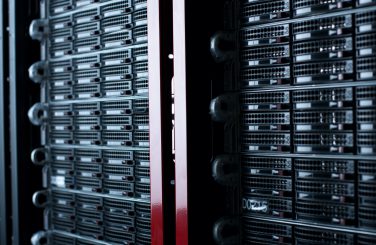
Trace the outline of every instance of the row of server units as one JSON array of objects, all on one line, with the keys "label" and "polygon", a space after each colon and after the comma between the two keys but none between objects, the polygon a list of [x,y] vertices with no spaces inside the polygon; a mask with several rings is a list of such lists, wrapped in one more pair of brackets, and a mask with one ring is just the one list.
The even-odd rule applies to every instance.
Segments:
[{"label": "row of server units", "polygon": [[[213,157],[213,178],[230,190],[223,197],[233,205],[225,216],[214,225],[214,239],[219,244],[376,244],[376,238],[376,6],[375,0],[227,0],[225,4],[225,28],[213,36],[207,51],[212,52],[215,60],[223,64],[219,73],[224,73],[224,84],[213,84],[224,89],[210,104],[211,114],[214,120],[224,122],[224,130],[213,129],[225,144],[223,153]],[[40,101],[30,108],[28,115],[32,124],[40,127],[41,143],[31,154],[31,161],[43,169],[43,189],[33,195],[33,204],[44,209],[44,230],[34,233],[32,244],[86,244],[127,245],[161,243],[151,236],[150,150],[149,91],[148,37],[148,10],[146,0],[50,0],[41,2],[40,19],[32,21],[29,31],[32,38],[40,42],[41,58],[28,69],[30,79],[40,87]]]},{"label": "row of server units", "polygon": [[34,194],[33,201],[36,206],[44,209],[44,230],[36,233],[32,238],[32,244],[52,244],[56,245],[85,244],[115,244],[120,245],[151,244],[150,170],[149,141],[148,60],[147,29],[147,0],[103,0],[99,1],[73,0],[52,0],[41,2],[41,18],[31,22],[29,31],[32,38],[39,41],[41,45],[41,60],[33,64],[29,69],[30,79],[41,86],[41,101],[30,108],[28,115],[32,123],[41,127],[41,146],[32,152],[31,157],[34,164],[43,166],[43,189]]},{"label": "row of server units", "polygon": [[[376,212],[376,72],[376,1],[331,0],[327,1],[284,0],[270,1],[241,0],[228,2],[235,17],[234,25],[216,34],[212,39],[212,53],[217,61],[225,62],[224,92],[211,101],[212,120],[224,122],[225,153],[217,156],[213,163],[214,175],[220,183],[232,187],[238,187],[240,200],[236,201],[233,217],[219,220],[215,227],[239,227],[239,239],[232,236],[231,228],[227,230],[227,242],[249,244],[375,244]],[[221,238],[226,237],[224,228]],[[227,198],[234,197],[231,191]]]}]

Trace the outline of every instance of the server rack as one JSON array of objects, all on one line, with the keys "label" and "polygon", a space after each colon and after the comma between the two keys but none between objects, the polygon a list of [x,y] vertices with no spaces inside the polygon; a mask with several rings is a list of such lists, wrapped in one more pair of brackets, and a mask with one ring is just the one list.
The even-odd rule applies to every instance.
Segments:
[{"label": "server rack", "polygon": [[40,127],[40,145],[31,152],[31,161],[43,170],[43,189],[34,193],[33,202],[35,206],[44,210],[44,229],[34,234],[31,239],[32,244],[167,244],[174,236],[165,235],[165,227],[171,226],[171,218],[164,213],[172,208],[165,202],[165,198],[174,198],[169,179],[173,173],[167,165],[172,164],[171,135],[171,126],[164,122],[171,116],[171,83],[171,62],[167,59],[170,52],[170,27],[169,15],[161,17],[171,6],[168,1],[122,0],[104,1],[41,1],[39,18],[32,21],[29,30],[31,38],[40,42],[41,61],[34,62],[28,70],[29,77],[40,89],[40,100],[29,109],[28,114],[31,123]]},{"label": "server rack", "polygon": [[[174,12],[169,1],[114,1],[56,0],[42,1],[41,10],[35,2],[9,1],[10,86],[12,194],[12,235],[13,244],[26,244],[36,228],[43,230],[33,236],[33,243],[68,244],[174,244],[240,244],[375,244],[374,202],[375,110],[375,0],[300,1],[296,0],[267,1],[263,0],[206,1],[197,8],[197,3],[174,0]],[[30,77],[36,84],[22,82],[27,80],[25,65],[38,60],[39,44],[25,38],[26,26],[32,19],[36,19],[31,26],[32,37],[41,41],[41,60],[29,68]],[[174,123],[176,176],[173,182],[171,127],[172,119]],[[174,118],[171,117],[171,58],[174,62]],[[35,193],[33,202],[42,209],[37,210],[27,204],[30,192],[42,186],[46,188]],[[171,13],[174,18],[174,52],[171,47]],[[24,124],[28,106],[30,120],[42,128]],[[176,196],[175,217],[168,212],[174,208],[172,191],[174,183]],[[31,160],[42,168],[20,165],[30,161],[26,153],[31,153]],[[169,219],[176,218],[176,238],[169,232],[175,223]],[[150,154],[150,169],[143,153]],[[43,229],[39,222],[42,216],[45,220]],[[207,216],[196,215],[204,210]],[[128,6],[118,8],[116,4]]]},{"label": "server rack", "polygon": [[[226,211],[211,213],[218,218],[210,231],[213,235],[212,243],[230,244],[371,244],[375,242],[375,228],[373,220],[374,178],[375,139],[374,134],[374,102],[375,70],[374,47],[375,1],[311,1],[285,0],[277,1],[222,1],[224,23],[212,36],[210,43],[213,60],[221,63],[216,66],[208,66],[203,79],[212,80],[210,107],[203,97],[196,96],[195,99],[207,104],[214,122],[211,127],[212,147],[212,175],[224,198],[218,203],[226,206]],[[189,97],[194,95],[188,84],[195,67],[202,72],[192,61],[197,54],[189,43],[194,34],[189,26],[194,20],[190,4],[175,1],[174,32],[185,27],[186,43],[181,44],[180,33],[175,35],[175,76],[181,85],[185,83],[186,88],[179,88],[175,95],[185,96],[182,102],[176,102],[176,113],[183,110],[186,116],[184,126],[176,125],[177,134],[186,135],[188,145],[176,145],[177,171],[188,177],[187,181],[177,182],[177,192],[182,188],[188,192],[180,194],[188,198],[177,211],[178,217],[186,217],[181,227],[184,236],[177,237],[177,243],[185,244],[192,243],[199,232],[189,228],[197,224],[189,200],[195,180],[189,157],[200,151],[189,146],[196,131],[189,128],[192,118]],[[213,32],[213,27],[195,25],[196,29],[205,29],[208,33]],[[212,18],[220,22],[221,18],[213,14]]]}]

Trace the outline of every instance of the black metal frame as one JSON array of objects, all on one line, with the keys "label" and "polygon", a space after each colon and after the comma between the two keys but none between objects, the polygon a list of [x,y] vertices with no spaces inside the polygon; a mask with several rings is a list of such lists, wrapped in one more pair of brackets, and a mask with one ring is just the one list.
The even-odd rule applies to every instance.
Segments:
[{"label": "black metal frame", "polygon": [[39,128],[30,126],[27,116],[27,111],[30,107],[37,99],[39,86],[37,86],[30,81],[27,74],[28,67],[37,59],[39,51],[39,46],[37,42],[34,42],[27,36],[28,26],[31,20],[38,17],[39,7],[39,1],[31,1],[13,0],[9,2],[8,10],[9,26],[9,58],[9,76],[10,126],[10,145],[11,153],[10,157],[11,173],[11,187],[7,188],[11,191],[12,213],[12,242],[14,245],[23,244],[29,244],[31,235],[42,226],[42,213],[31,204],[32,193],[41,187],[41,170],[32,166],[29,155],[32,149],[36,146],[39,139]]},{"label": "black metal frame", "polygon": [[8,161],[9,151],[7,143],[8,135],[7,128],[9,127],[8,122],[7,114],[8,103],[8,99],[6,95],[7,85],[7,71],[6,73],[7,65],[7,56],[4,52],[6,51],[6,41],[5,37],[6,33],[5,31],[6,21],[6,6],[4,1],[0,1],[0,13],[2,14],[2,18],[0,20],[0,54],[4,54],[1,58],[0,65],[0,105],[0,135],[3,137],[0,137],[0,244],[9,244],[8,226],[9,222],[9,216],[8,193],[8,174],[9,174],[7,166]]},{"label": "black metal frame", "polygon": [[[214,133],[222,130],[222,125],[213,125],[209,112],[210,100],[223,89],[218,84],[223,82],[223,68],[220,64],[216,64],[210,52],[210,38],[219,30],[223,29],[224,17],[223,1],[201,1],[198,8],[196,2],[174,0],[173,4],[174,44],[174,77],[175,129],[175,142],[176,200],[176,244],[182,245],[191,244],[214,244],[212,226],[216,220],[220,218],[222,214],[226,213],[226,204],[222,199],[222,192],[224,187],[219,185],[212,177],[211,161],[218,152],[222,152],[223,140]],[[199,210],[204,210],[204,218]]]}]

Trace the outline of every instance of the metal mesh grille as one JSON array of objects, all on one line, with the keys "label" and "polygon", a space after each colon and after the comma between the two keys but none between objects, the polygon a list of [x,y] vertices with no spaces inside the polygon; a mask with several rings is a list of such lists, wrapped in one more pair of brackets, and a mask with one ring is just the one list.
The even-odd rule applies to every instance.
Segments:
[{"label": "metal mesh grille", "polygon": [[271,2],[253,3],[244,3],[241,9],[240,15],[242,19],[244,24],[252,24],[256,23],[260,21],[264,21],[277,19],[285,17],[288,17],[289,9],[289,0],[279,0]]},{"label": "metal mesh grille", "polygon": [[47,69],[44,73],[46,85],[41,87],[48,107],[46,126],[42,129],[45,140],[46,174],[48,192],[45,216],[45,226],[48,231],[48,244],[65,245],[69,244],[86,245],[101,242],[119,245],[150,244],[151,215],[150,202],[149,136],[148,65],[147,27],[147,5],[145,0],[126,0],[122,1],[104,0],[97,1],[81,0],[50,0],[43,11],[47,19],[49,31],[43,44],[46,48],[45,60]]},{"label": "metal mesh grille", "polygon": [[295,0],[293,4],[294,12],[295,15],[301,15],[314,14],[322,12],[331,11],[352,7],[353,4],[351,0],[334,0],[330,1],[310,0],[306,1],[302,0]]},{"label": "metal mesh grille", "polygon": [[353,244],[353,240],[354,238],[352,234],[341,233],[339,232],[334,232],[319,230],[314,230],[310,228],[298,227],[296,227],[294,233],[297,241],[301,243],[320,244],[341,244],[345,245],[348,244]]},{"label": "metal mesh grille", "polygon": [[[241,199],[241,240],[240,244],[373,244],[376,240],[369,236],[359,234],[365,230],[373,233],[376,226],[375,196],[376,171],[374,158],[376,150],[376,88],[374,84],[376,65],[375,0],[333,0],[329,1],[311,0],[261,1],[240,1],[237,22],[236,54],[234,60],[226,61],[234,67],[225,69],[225,80],[235,77],[235,82],[223,90],[225,94],[233,94],[238,101],[235,117],[225,124],[224,147],[226,154],[239,157],[241,181],[239,195]],[[227,199],[234,198],[233,192],[229,191]]]}]

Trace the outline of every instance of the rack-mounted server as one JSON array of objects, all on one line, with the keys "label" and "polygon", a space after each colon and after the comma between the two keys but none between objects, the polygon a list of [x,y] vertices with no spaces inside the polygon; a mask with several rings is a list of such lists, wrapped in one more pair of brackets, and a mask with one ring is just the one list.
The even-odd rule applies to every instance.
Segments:
[{"label": "rack-mounted server", "polygon": [[[235,21],[232,27],[225,26],[231,19],[227,18],[223,30],[212,37],[212,43],[221,43],[211,46],[216,61],[221,60],[216,55],[222,55],[223,67],[227,68],[221,81],[231,86],[212,85],[220,91],[210,106],[213,119],[222,122],[224,145],[221,164],[213,160],[213,174],[220,184],[238,190],[239,196],[227,193],[226,198],[240,200],[226,216],[231,218],[218,220],[213,229],[218,245],[231,241],[235,244],[374,244],[375,232],[373,218],[374,182],[376,174],[373,169],[376,142],[374,123],[375,106],[374,99],[375,79],[374,40],[376,8],[374,1],[300,1],[296,0],[278,1],[254,1],[227,1],[234,8],[224,8]],[[228,33],[232,38],[226,38],[224,33]]]},{"label": "rack-mounted server", "polygon": [[[43,188],[35,193],[33,203],[44,211],[44,229],[33,237],[33,243],[62,244],[161,244],[163,224],[172,215],[157,213],[166,205],[172,207],[176,201],[176,244],[303,244],[375,244],[375,122],[375,20],[376,6],[374,0],[333,0],[325,1],[277,0],[208,0],[199,4],[174,0],[174,11],[170,11],[170,1],[104,0],[53,0],[41,2],[40,19],[34,20],[30,27],[31,38],[39,40],[41,59],[28,69],[31,81],[26,88],[38,88],[41,96],[28,113],[40,140],[32,149],[17,146],[30,144],[28,130],[16,130],[29,139],[11,146],[13,179],[19,175],[17,158],[31,150],[31,160],[44,178],[32,177],[43,182]],[[14,112],[22,103],[15,88],[12,88],[12,124],[23,125]],[[169,63],[174,61],[174,118],[171,114],[171,77],[158,72],[170,70]],[[172,40],[168,28],[174,15],[174,52],[168,46]],[[14,35],[14,23],[10,23],[10,39],[24,40],[18,32]],[[22,221],[26,215],[16,215],[21,206],[12,208],[14,220]],[[11,75],[21,67],[19,51]],[[170,150],[171,126],[176,150]],[[19,237],[16,224],[13,228],[14,244]],[[164,16],[154,14],[155,7],[163,8]],[[151,183],[163,180],[164,185],[160,189]],[[177,196],[161,197],[173,189]],[[164,161],[168,168],[160,168],[157,161]],[[19,194],[15,186],[12,196],[30,196]],[[15,133],[11,132],[13,142],[17,142]],[[162,156],[154,153],[163,149]],[[157,43],[163,39],[167,46]],[[171,173],[176,168],[175,180]],[[13,203],[20,204],[15,197]]]},{"label": "rack-mounted server", "polygon": [[29,117],[32,123],[41,127],[41,146],[33,151],[31,156],[34,164],[43,166],[44,189],[34,194],[33,201],[36,206],[44,208],[44,230],[35,234],[32,239],[33,244],[151,244],[150,166],[149,141],[148,59],[147,2],[138,0],[132,1],[48,1],[41,4],[41,19],[34,20],[30,26],[30,36],[41,43],[41,61],[34,63],[29,69],[30,79],[41,86],[41,101],[33,106],[29,111]]}]

